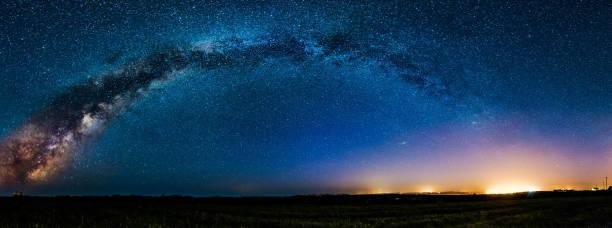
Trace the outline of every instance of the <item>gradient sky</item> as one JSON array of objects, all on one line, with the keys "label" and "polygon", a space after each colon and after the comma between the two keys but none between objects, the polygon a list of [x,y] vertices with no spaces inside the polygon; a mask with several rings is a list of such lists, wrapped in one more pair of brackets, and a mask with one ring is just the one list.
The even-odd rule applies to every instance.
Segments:
[{"label": "gradient sky", "polygon": [[[19,2],[5,1],[0,6],[0,137],[7,139],[48,107],[77,101],[85,95],[69,91],[92,80],[96,80],[170,48],[210,51],[223,44],[223,54],[231,57],[232,64],[209,67],[186,67],[172,73],[174,77],[153,83],[121,113],[109,120],[101,133],[72,152],[69,160],[54,165],[53,175],[40,182],[0,186],[0,193],[20,189],[32,194],[146,194],[253,195],[435,191],[484,191],[505,186],[532,186],[541,189],[566,188],[590,188],[612,173],[612,5],[611,1],[441,1],[335,2],[287,1],[270,2],[240,1],[156,1]],[[252,53],[242,50],[257,50],[257,61],[251,61]]]}]

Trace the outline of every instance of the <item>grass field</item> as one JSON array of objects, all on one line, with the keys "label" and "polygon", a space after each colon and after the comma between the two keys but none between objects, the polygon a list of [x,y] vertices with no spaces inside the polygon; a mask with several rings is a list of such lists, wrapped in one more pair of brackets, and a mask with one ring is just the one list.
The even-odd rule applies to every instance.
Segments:
[{"label": "grass field", "polygon": [[420,195],[398,194],[374,195],[340,195],[276,197],[219,198],[163,197],[144,197],[126,196],[104,197],[12,197],[0,198],[0,226],[5,227],[201,227],[235,227],[244,226],[267,227],[326,227],[331,226],[340,227],[447,226],[518,226],[523,227],[596,226],[612,226],[612,194],[605,192],[539,192],[530,194],[492,195]]}]

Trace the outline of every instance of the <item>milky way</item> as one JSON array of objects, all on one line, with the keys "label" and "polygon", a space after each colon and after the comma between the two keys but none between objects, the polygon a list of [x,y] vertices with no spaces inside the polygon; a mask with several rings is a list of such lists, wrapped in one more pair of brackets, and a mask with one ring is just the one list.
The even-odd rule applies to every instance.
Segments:
[{"label": "milky way", "polygon": [[302,39],[297,37],[284,35],[246,40],[237,38],[228,40],[203,42],[193,46],[172,48],[157,52],[109,73],[105,74],[73,87],[58,97],[8,137],[0,146],[0,184],[27,184],[44,182],[51,179],[69,163],[77,152],[83,149],[86,144],[101,133],[109,121],[121,114],[127,107],[148,91],[152,83],[169,80],[180,71],[193,67],[205,70],[220,68],[247,67],[255,67],[263,61],[274,58],[285,58],[295,62],[316,61],[330,59],[340,63],[351,59],[370,58],[381,60],[381,66],[396,68],[399,77],[409,84],[423,90],[427,94],[446,99],[459,99],[456,92],[447,88],[448,82],[435,77],[432,73],[431,66],[412,62],[407,53],[391,53],[354,42],[352,37],[342,33],[338,33],[316,39]]}]

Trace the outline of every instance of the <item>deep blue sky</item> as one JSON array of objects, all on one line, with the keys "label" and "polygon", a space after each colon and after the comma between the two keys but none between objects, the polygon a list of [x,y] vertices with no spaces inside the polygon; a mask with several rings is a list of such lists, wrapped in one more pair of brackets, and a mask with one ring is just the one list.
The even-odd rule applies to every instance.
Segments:
[{"label": "deep blue sky", "polygon": [[[6,137],[58,96],[71,88],[170,46],[200,46],[209,42],[232,39],[254,42],[264,37],[289,36],[307,40],[341,34],[344,38],[338,52],[303,62],[271,57],[256,66],[235,66],[211,70],[187,69],[174,79],[158,84],[111,123],[98,139],[90,143],[51,182],[22,187],[37,194],[188,194],[201,195],[288,194],[330,192],[364,192],[384,185],[387,191],[418,190],[416,186],[428,185],[442,190],[477,189],[478,185],[464,180],[503,175],[486,164],[510,164],[529,158],[529,153],[546,153],[533,156],[533,165],[523,168],[547,173],[512,177],[536,182],[549,176],[548,171],[534,167],[559,167],[577,174],[561,174],[551,183],[539,183],[544,188],[566,184],[588,184],[611,171],[612,134],[612,4],[608,1],[503,1],[437,2],[324,2],[160,1],[18,2],[0,2],[0,116],[0,136]],[[426,75],[426,83],[402,79],[401,73],[413,68]],[[449,185],[442,176],[455,175],[464,167],[477,167]],[[366,49],[389,53],[402,53],[402,57],[380,59],[380,53],[369,53]],[[521,148],[520,156],[500,148]],[[471,143],[485,141],[486,148],[473,148]],[[461,159],[466,153],[478,161]],[[424,169],[417,165],[445,168]],[[508,170],[523,167],[509,165]]]}]

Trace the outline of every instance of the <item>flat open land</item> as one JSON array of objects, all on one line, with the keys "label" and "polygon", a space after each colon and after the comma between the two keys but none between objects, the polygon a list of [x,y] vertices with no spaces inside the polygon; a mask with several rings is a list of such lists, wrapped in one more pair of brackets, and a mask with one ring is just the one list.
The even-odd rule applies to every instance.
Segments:
[{"label": "flat open land", "polygon": [[6,227],[155,227],[236,227],[241,226],[274,227],[300,226],[313,227],[371,227],[416,226],[506,226],[534,227],[585,226],[612,226],[612,193],[602,192],[549,192],[521,193],[505,195],[425,195],[403,194],[365,195],[325,195],[321,196],[214,198],[116,196],[108,197],[8,197],[0,198],[0,227]]}]

